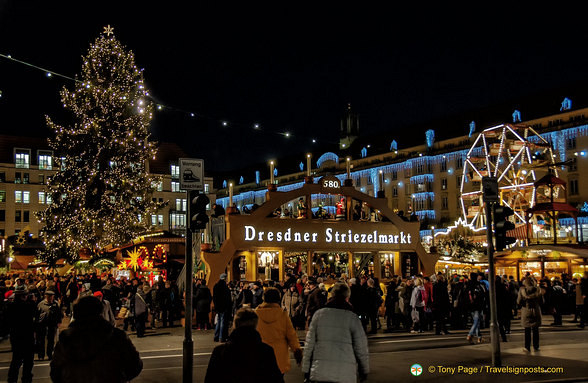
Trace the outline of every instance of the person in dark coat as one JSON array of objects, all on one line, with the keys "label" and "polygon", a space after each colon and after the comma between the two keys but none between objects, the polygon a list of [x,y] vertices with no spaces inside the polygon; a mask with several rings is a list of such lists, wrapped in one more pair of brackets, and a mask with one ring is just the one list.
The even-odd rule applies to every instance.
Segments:
[{"label": "person in dark coat", "polygon": [[398,292],[396,291],[397,285],[396,280],[392,279],[388,286],[386,290],[385,304],[386,328],[385,332],[390,332],[397,328],[399,324],[398,323],[396,309],[398,305]]},{"label": "person in dark coat", "polygon": [[316,279],[310,278],[308,282],[309,283],[310,291],[308,295],[306,310],[306,316],[307,322],[309,325],[315,312],[317,311],[325,305],[327,300],[326,297],[318,286]]},{"label": "person in dark coat", "polygon": [[507,342],[507,324],[510,320],[510,315],[512,315],[512,311],[510,303],[510,293],[507,285],[500,276],[496,276],[496,280],[495,284],[496,288],[496,296],[497,316],[499,331],[503,342]]},{"label": "person in dark coat", "polygon": [[[367,316],[370,322],[370,334],[376,334],[378,321],[379,309],[382,303],[382,299],[375,287],[375,281],[371,278],[367,280],[367,287],[365,291],[366,299]],[[326,305],[326,298],[325,303]]]},{"label": "person in dark coat", "polygon": [[67,329],[61,332],[50,366],[50,375],[53,382],[60,383],[81,382],[88,383],[117,382],[127,382],[138,376],[142,369],[143,364],[137,351],[125,332],[110,325],[102,316],[103,307],[99,299],[93,296],[88,296],[80,299],[74,306],[74,320]]},{"label": "person in dark coat", "polygon": [[227,274],[223,273],[218,281],[213,288],[213,299],[214,309],[218,316],[215,326],[214,342],[226,342],[228,335],[228,327],[232,308],[231,293],[226,282]]},{"label": "person in dark coat", "polygon": [[536,280],[531,276],[527,276],[523,282],[523,286],[519,290],[517,302],[521,307],[521,324],[524,328],[525,335],[524,342],[525,346],[524,350],[528,352],[530,351],[531,339],[531,331],[533,338],[533,347],[537,352],[539,349],[539,326],[541,326],[541,318],[542,320],[540,303],[545,293],[543,289],[538,287]]},{"label": "person in dark coat", "polygon": [[263,303],[263,287],[261,283],[262,282],[257,281],[253,283],[252,297],[251,308],[255,309],[258,306],[262,303]]},{"label": "person in dark coat", "polygon": [[8,372],[7,382],[12,383],[17,383],[20,367],[23,364],[22,383],[31,383],[33,376],[32,372],[34,361],[35,337],[34,333],[36,306],[33,302],[28,299],[28,293],[23,286],[17,286],[14,292],[14,301],[8,304],[6,308],[6,316],[7,326],[9,330],[12,353],[12,358]]},{"label": "person in dark coat", "polygon": [[433,284],[432,309],[436,326],[435,331],[437,336],[443,332],[445,334],[449,334],[447,327],[447,319],[449,315],[450,309],[449,291],[448,290],[447,282],[442,274],[438,274],[436,282]]},{"label": "person in dark coat", "polygon": [[367,328],[367,311],[365,295],[365,290],[362,285],[358,282],[356,278],[351,278],[349,281],[351,294],[350,299],[350,303],[353,307],[353,311],[357,314],[360,319],[365,331]]},{"label": "person in dark coat", "polygon": [[212,298],[210,290],[203,281],[196,291],[194,298],[196,314],[196,324],[199,330],[202,329],[208,329],[209,323],[209,317],[210,309]]},{"label": "person in dark coat", "polygon": [[257,330],[258,316],[254,311],[248,308],[242,308],[235,313],[234,328],[229,337],[227,343],[217,346],[213,351],[208,366],[204,383],[224,383],[229,382],[252,383],[284,383],[283,376],[278,366],[273,348],[262,342],[261,337]]}]

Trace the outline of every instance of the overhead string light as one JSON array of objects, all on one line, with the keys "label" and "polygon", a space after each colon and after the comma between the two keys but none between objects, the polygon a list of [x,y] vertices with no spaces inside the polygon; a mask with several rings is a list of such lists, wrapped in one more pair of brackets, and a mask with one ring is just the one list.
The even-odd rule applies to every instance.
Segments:
[{"label": "overhead string light", "polygon": [[[268,134],[279,135],[289,140],[293,138],[300,139],[315,144],[319,142],[331,144],[338,144],[338,141],[326,140],[320,140],[301,135],[299,136],[287,131],[275,131],[263,128],[261,124],[257,122],[253,123],[243,123],[221,119],[213,117],[167,104],[159,101],[149,94],[145,95],[154,103],[157,111],[166,112],[180,113],[190,117],[204,119],[218,122],[221,127],[228,128],[238,128],[251,129],[256,132],[262,132]],[[0,53],[0,57],[5,59],[43,72],[47,78],[58,77],[77,83],[81,83],[81,81],[71,76],[65,75],[25,61],[14,58],[10,55]],[[108,31],[105,29],[104,33],[108,36],[112,34],[112,30]],[[88,89],[92,86],[97,86],[97,84],[84,84]],[[0,98],[2,94],[0,91]],[[141,108],[139,107],[139,113]]]}]

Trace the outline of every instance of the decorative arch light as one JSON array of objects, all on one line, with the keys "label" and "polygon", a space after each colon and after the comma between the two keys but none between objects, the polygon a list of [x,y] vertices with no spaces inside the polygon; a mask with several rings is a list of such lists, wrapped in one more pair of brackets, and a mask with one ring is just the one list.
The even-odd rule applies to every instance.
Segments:
[{"label": "decorative arch light", "polygon": [[322,164],[327,161],[333,161],[337,164],[339,164],[339,156],[336,154],[332,152],[326,152],[318,158],[317,163],[317,167],[321,169]]}]

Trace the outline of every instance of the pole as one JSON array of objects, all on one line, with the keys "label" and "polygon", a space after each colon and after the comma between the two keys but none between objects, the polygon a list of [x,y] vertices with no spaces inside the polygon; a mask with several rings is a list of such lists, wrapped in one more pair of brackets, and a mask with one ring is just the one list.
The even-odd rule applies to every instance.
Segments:
[{"label": "pole", "polygon": [[[185,335],[183,343],[183,383],[193,383],[193,350],[192,327],[192,311],[193,269],[192,246],[192,232],[190,228],[191,220],[191,199],[196,196],[189,191],[186,191],[187,201],[187,215],[186,224],[185,247],[185,320]],[[197,241],[199,241],[201,236],[197,235]]]},{"label": "pole", "polygon": [[490,316],[490,328],[492,352],[492,363],[495,368],[501,366],[501,359],[499,337],[499,330],[497,320],[496,290],[495,277],[495,271],[493,255],[494,251],[492,240],[492,208],[495,203],[486,202],[487,235],[487,242],[488,244],[487,251],[489,267],[489,282]]}]

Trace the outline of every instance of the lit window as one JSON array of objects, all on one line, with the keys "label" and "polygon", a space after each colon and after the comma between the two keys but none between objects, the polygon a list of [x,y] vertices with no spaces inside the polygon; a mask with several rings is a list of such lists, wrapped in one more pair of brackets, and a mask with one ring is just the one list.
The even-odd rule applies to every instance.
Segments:
[{"label": "lit window", "polygon": [[22,203],[22,191],[15,191],[15,203]]},{"label": "lit window", "polygon": [[156,226],[157,224],[157,215],[151,215],[151,224],[152,226]]},{"label": "lit window", "polygon": [[182,211],[182,200],[180,199],[176,199],[176,210],[181,211]]},{"label": "lit window", "polygon": [[20,149],[16,149],[15,156],[15,167],[18,168],[29,168],[30,164],[30,151],[28,150]]},{"label": "lit window", "polygon": [[38,156],[39,170],[52,170],[52,156],[51,152],[42,152],[40,151]]},{"label": "lit window", "polygon": [[207,194],[209,193],[210,185],[208,184],[204,184],[204,193]]},{"label": "lit window", "polygon": [[45,204],[46,202],[46,197],[45,192],[38,192],[38,196],[39,204]]},{"label": "lit window", "polygon": [[164,220],[163,215],[159,215],[157,216],[158,218],[158,222],[157,222],[159,226],[163,226],[164,222]]},{"label": "lit window", "polygon": [[52,198],[51,194],[46,194],[46,204],[51,204],[52,202]]},{"label": "lit window", "polygon": [[172,181],[171,184],[171,191],[174,192],[179,192],[180,190],[180,186],[179,182]]},{"label": "lit window", "polygon": [[171,165],[171,177],[178,180],[180,172],[180,167],[177,165]]},{"label": "lit window", "polygon": [[185,228],[186,226],[186,216],[185,214],[175,213],[171,213],[170,216],[170,226],[172,229]]},{"label": "lit window", "polygon": [[157,183],[157,185],[156,190],[159,191],[163,191],[163,182],[161,181]]},{"label": "lit window", "polygon": [[15,172],[15,176],[14,181],[15,184],[19,184],[22,183],[22,173],[20,172]]},{"label": "lit window", "polygon": [[0,191],[0,202],[6,202],[6,191]]},{"label": "lit window", "polygon": [[30,192],[28,191],[23,191],[22,203],[23,202],[25,204],[29,204],[30,202]]},{"label": "lit window", "polygon": [[66,169],[66,158],[64,157],[60,157],[60,170],[63,171]]}]

